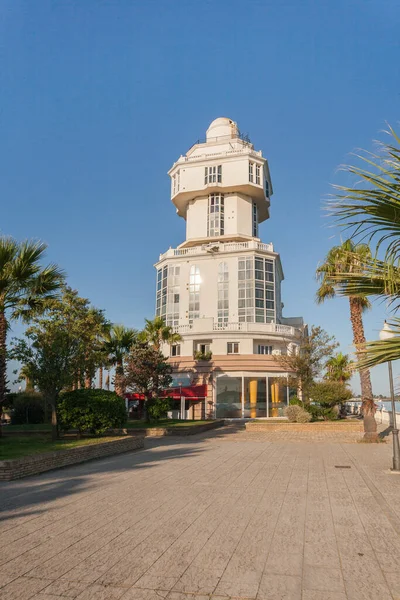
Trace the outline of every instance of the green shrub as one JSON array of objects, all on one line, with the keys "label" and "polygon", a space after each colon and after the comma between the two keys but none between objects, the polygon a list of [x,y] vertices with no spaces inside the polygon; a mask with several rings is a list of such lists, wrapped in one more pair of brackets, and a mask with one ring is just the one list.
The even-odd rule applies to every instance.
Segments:
[{"label": "green shrub", "polygon": [[336,420],[338,417],[338,406],[351,398],[352,394],[351,390],[343,383],[332,381],[321,381],[323,382],[314,383],[310,390],[310,395],[313,402],[310,406],[310,410],[314,418],[322,418],[325,420]]},{"label": "green shrub", "polygon": [[150,421],[156,421],[167,418],[167,414],[169,410],[171,410],[171,398],[155,398],[147,401],[147,410]]},{"label": "green shrub", "polygon": [[293,396],[290,398],[289,405],[297,405],[303,407],[303,403],[297,396]]},{"label": "green shrub", "polygon": [[21,392],[23,393],[14,394],[12,400],[12,407],[11,422],[16,425],[25,424],[37,424],[44,423],[44,402],[41,394],[33,392]]},{"label": "green shrub", "polygon": [[306,423],[310,421],[312,417],[310,413],[300,406],[298,405],[290,405],[285,409],[285,413],[288,418],[290,422],[302,423]]},{"label": "green shrub", "polygon": [[76,429],[80,432],[90,432],[96,434],[101,434],[110,428],[119,428],[123,426],[126,421],[127,417],[124,399],[119,396],[114,392],[100,389],[81,389],[65,393],[61,396],[58,408],[58,412],[61,426],[64,430],[72,428]]}]

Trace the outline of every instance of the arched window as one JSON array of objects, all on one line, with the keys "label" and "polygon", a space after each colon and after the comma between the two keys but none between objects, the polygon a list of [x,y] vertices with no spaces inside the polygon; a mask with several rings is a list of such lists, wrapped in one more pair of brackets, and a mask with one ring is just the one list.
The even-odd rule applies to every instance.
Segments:
[{"label": "arched window", "polygon": [[195,319],[199,318],[200,314],[200,286],[201,282],[200,271],[199,267],[195,265],[190,266],[189,283],[189,311],[188,315],[190,324]]},{"label": "arched window", "polygon": [[218,281],[217,285],[218,291],[218,312],[217,312],[219,324],[228,323],[229,319],[229,277],[228,264],[225,262],[220,262],[218,268]]}]

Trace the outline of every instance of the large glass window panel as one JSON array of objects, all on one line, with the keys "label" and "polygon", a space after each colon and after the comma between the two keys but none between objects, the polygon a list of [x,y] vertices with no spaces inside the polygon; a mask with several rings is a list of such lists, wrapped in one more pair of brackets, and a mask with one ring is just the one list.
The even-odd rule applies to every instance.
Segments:
[{"label": "large glass window panel", "polygon": [[242,418],[242,377],[232,377],[222,376],[216,378],[216,418]]},{"label": "large glass window panel", "polygon": [[268,400],[269,398],[268,407],[269,417],[284,417],[284,411],[287,405],[287,382],[286,378],[282,377],[268,377]]},{"label": "large glass window panel", "polygon": [[251,418],[266,417],[267,415],[266,409],[267,405],[266,386],[266,377],[244,377],[244,418]]}]

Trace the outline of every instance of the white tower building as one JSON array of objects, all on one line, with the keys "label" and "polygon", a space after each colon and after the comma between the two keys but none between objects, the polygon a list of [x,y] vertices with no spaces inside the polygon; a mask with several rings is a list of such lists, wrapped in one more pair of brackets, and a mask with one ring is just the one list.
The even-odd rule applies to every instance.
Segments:
[{"label": "white tower building", "polygon": [[171,198],[179,216],[186,220],[186,240],[179,246],[160,255],[157,267],[156,314],[161,317],[183,337],[179,344],[162,348],[170,357],[176,383],[186,387],[190,385],[196,401],[187,402],[187,418],[220,418],[280,417],[289,399],[290,390],[286,384],[287,373],[279,362],[279,355],[295,351],[303,325],[302,318],[286,318],[282,316],[281,285],[283,274],[280,258],[272,243],[262,243],[258,234],[258,224],[269,218],[270,199],[273,192],[268,163],[260,151],[256,151],[248,138],[240,134],[236,123],[227,118],[218,118],[211,123],[206,133],[206,140],[197,142],[175,162],[169,172],[171,179]]}]

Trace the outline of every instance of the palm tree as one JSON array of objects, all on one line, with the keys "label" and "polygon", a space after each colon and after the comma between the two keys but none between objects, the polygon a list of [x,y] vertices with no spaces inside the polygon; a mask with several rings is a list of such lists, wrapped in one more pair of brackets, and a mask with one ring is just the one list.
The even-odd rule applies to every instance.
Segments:
[{"label": "palm tree", "polygon": [[44,308],[46,301],[56,297],[65,275],[54,263],[42,268],[40,263],[43,258],[47,247],[44,243],[27,240],[19,243],[10,237],[0,237],[0,417],[6,393],[6,377],[7,359],[6,355],[7,333],[10,322],[19,318],[28,321],[31,315],[37,313]]},{"label": "palm tree", "polygon": [[[333,247],[328,253],[323,264],[317,268],[317,280],[321,282],[315,297],[318,304],[336,296],[338,280],[344,282],[350,273],[364,274],[364,266],[371,258],[371,253],[368,244],[354,244],[351,240],[347,240],[339,246]],[[369,369],[365,368],[359,370],[360,377],[365,437],[372,439],[376,437],[377,426],[375,419],[375,403],[374,403]],[[363,324],[362,313],[371,307],[369,300],[363,294],[356,293],[349,295],[350,317],[353,333],[353,341],[357,351],[364,349],[366,341]]]},{"label": "palm tree", "polygon": [[25,390],[26,392],[30,392],[34,391],[34,386],[33,375],[31,365],[27,363],[27,364],[22,365],[19,374],[20,379],[24,379],[25,381]]},{"label": "palm tree", "polygon": [[327,371],[325,379],[332,381],[337,381],[343,384],[350,380],[352,376],[351,363],[348,355],[339,352],[328,360],[325,365]]},{"label": "palm tree", "polygon": [[[354,231],[354,236],[361,236],[370,242],[375,241],[377,253],[385,244],[384,260],[370,259],[364,266],[364,273],[346,273],[346,279],[337,281],[337,289],[340,294],[350,296],[355,293],[387,300],[388,306],[395,312],[400,306],[400,189],[400,138],[390,126],[388,132],[392,137],[393,143],[380,143],[380,154],[366,153],[357,157],[365,163],[365,168],[345,165],[344,170],[357,178],[358,187],[334,186],[338,193],[332,204],[333,212],[340,224]],[[391,327],[396,336],[391,339],[368,342],[360,352],[361,358],[359,366],[368,367],[400,358],[400,319],[393,316]]]},{"label": "palm tree", "polygon": [[154,347],[155,349],[159,351],[162,343],[174,344],[181,341],[181,336],[177,333],[174,332],[172,327],[166,325],[164,319],[158,316],[151,320],[145,319],[146,324],[144,330],[139,335],[140,342],[148,343]]},{"label": "palm tree", "polygon": [[125,390],[124,381],[124,360],[137,338],[138,333],[135,329],[127,328],[122,325],[113,324],[108,332],[105,333],[103,345],[104,352],[107,357],[108,365],[116,367],[115,378],[115,392],[123,398]]}]

